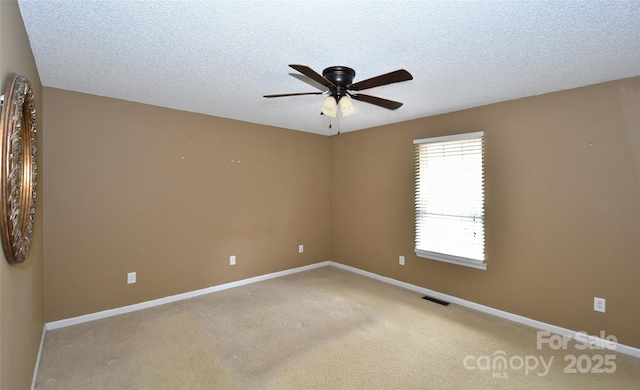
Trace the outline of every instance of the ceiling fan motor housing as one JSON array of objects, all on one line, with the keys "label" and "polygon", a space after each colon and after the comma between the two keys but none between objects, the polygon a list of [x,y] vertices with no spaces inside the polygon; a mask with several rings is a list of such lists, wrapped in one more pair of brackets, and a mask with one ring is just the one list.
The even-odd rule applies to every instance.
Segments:
[{"label": "ceiling fan motor housing", "polygon": [[334,67],[329,67],[323,70],[323,77],[333,83],[337,88],[331,88],[331,94],[338,100],[347,94],[347,86],[351,85],[356,74],[354,69],[343,66],[332,66]]}]

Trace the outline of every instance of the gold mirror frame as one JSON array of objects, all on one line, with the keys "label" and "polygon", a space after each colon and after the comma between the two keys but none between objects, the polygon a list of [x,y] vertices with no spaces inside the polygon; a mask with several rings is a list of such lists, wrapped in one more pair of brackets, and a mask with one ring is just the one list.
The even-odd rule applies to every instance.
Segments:
[{"label": "gold mirror frame", "polygon": [[2,130],[1,145],[1,153],[2,217],[0,221],[2,244],[5,256],[9,264],[23,263],[29,254],[33,234],[36,203],[37,149],[36,145],[37,127],[35,100],[30,83],[24,75],[13,74],[9,77],[3,98],[0,125]]}]

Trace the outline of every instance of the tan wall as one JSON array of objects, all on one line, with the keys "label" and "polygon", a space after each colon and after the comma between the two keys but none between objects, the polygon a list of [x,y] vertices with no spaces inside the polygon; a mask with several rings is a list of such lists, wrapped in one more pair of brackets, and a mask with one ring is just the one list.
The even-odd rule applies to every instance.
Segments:
[{"label": "tan wall", "polygon": [[[492,307],[571,329],[617,336],[622,343],[638,347],[640,275],[640,217],[640,77],[349,133],[329,138],[48,88],[43,89],[48,130],[44,135],[46,147],[46,321],[62,319],[330,259]],[[487,272],[418,258],[413,255],[413,139],[483,129],[486,135]],[[607,314],[592,311],[593,296],[607,298]],[[138,271],[138,284],[126,285],[126,272]],[[227,256],[238,255],[238,265],[230,268]],[[398,254],[408,257],[404,268],[397,264]],[[297,244],[305,244],[305,254],[297,254]]]},{"label": "tan wall", "polygon": [[[26,389],[30,387],[44,324],[43,295],[43,187],[41,183],[44,170],[40,169],[35,226],[31,251],[26,261],[20,265],[12,266],[7,263],[4,254],[0,255],[0,389]],[[31,83],[36,101],[39,127],[38,144],[42,145],[41,134],[47,130],[42,127],[42,88],[20,13],[17,2],[1,0],[0,5],[0,71],[2,94],[4,93],[8,77],[12,73],[25,74]]]},{"label": "tan wall", "polygon": [[[601,329],[627,346],[640,347],[640,182],[640,78],[633,78],[406,122],[332,137],[331,213],[332,259],[338,262],[544,322],[597,335]],[[414,223],[413,204],[414,182],[413,139],[479,130],[485,130],[486,250],[488,270],[484,271],[418,258],[413,252]],[[607,313],[593,312],[593,296],[607,299]],[[398,265],[398,255],[406,255],[406,266]]]},{"label": "tan wall", "polygon": [[[47,194],[45,199],[46,289],[46,320],[52,321],[100,311],[318,262],[330,260],[329,211],[330,138],[326,137],[50,88],[44,88],[44,96],[48,130],[44,135]],[[137,284],[127,285],[126,274],[137,271]],[[237,265],[229,266],[229,255],[237,255]],[[304,244],[304,253],[298,254],[298,244]]]}]

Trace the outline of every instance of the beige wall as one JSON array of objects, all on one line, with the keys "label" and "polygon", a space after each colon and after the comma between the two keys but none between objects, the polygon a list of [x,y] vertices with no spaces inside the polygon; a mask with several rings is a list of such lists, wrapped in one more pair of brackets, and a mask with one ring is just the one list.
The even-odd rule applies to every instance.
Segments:
[{"label": "beige wall", "polygon": [[[4,253],[0,255],[0,389],[26,389],[30,387],[35,363],[44,326],[43,309],[43,212],[42,208],[43,192],[42,180],[44,169],[39,169],[36,220],[32,247],[28,258],[24,263],[14,266],[9,265],[4,258]],[[36,100],[39,126],[38,142],[42,153],[42,132],[47,130],[42,127],[42,97],[40,81],[19,10],[17,2],[1,0],[0,5],[0,72],[2,93],[3,95],[8,77],[12,73],[24,74],[30,80]]]},{"label": "beige wall", "polygon": [[[332,138],[331,214],[332,260],[365,270],[544,322],[597,335],[602,330],[627,345],[640,348],[640,187],[640,77],[513,101],[346,134]],[[486,252],[488,269],[484,271],[419,258],[413,253],[414,211],[413,204],[414,184],[413,139],[479,130],[485,130]],[[593,312],[593,296],[607,299],[607,313]],[[406,266],[398,265],[398,255],[406,255]]]},{"label": "beige wall", "polygon": [[[561,327],[597,334],[602,330],[628,345],[639,347],[640,245],[640,77],[509,102],[345,134],[329,138],[49,88],[43,89],[48,130],[44,135],[46,176],[46,321],[63,319],[329,259]],[[486,131],[487,272],[418,258],[413,255],[413,139],[476,130]],[[607,298],[607,314],[592,311],[593,296]],[[126,272],[138,271],[138,284],[126,285]],[[228,266],[228,255],[238,255],[238,266]],[[397,264],[398,254],[408,257],[404,268]],[[296,253],[299,243],[305,244],[305,254]]]},{"label": "beige wall", "polygon": [[[45,180],[46,320],[51,321],[72,317],[328,260],[330,256],[329,213],[330,138],[326,137],[55,89],[43,88],[48,131],[44,135],[46,176]],[[126,285],[126,273],[137,271],[137,284]],[[237,265],[229,266],[229,255],[237,255]],[[298,254],[298,244],[304,244],[304,253]]]},{"label": "beige wall", "polygon": [[[329,259],[548,323],[595,334],[602,330],[628,345],[639,346],[638,329],[640,233],[640,78],[634,78],[345,134],[329,138],[54,89],[44,88],[48,131],[44,134],[46,147],[46,315],[49,322]],[[416,258],[413,253],[413,139],[475,130],[486,132],[487,257],[490,269],[482,271]],[[607,298],[607,314],[592,311],[593,296]],[[126,285],[126,272],[138,271],[138,284]],[[227,263],[229,254],[238,255],[238,265],[230,267]],[[407,266],[398,266],[397,255],[407,256]],[[297,244],[305,244],[305,254],[297,254]]]}]

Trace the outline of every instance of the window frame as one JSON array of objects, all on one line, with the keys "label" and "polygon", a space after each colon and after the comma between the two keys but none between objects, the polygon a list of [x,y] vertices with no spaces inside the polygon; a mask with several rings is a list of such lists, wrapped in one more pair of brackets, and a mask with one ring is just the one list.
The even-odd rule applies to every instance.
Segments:
[{"label": "window frame", "polygon": [[[419,139],[413,140],[414,148],[414,155],[416,159],[415,166],[415,178],[414,201],[415,199],[414,240],[415,244],[414,251],[418,257],[469,267],[477,269],[486,270],[487,266],[485,254],[486,247],[484,237],[486,212],[484,206],[485,201],[484,184],[484,148],[485,134],[483,130],[477,132],[465,133]],[[466,139],[474,139],[480,137],[481,153],[481,163],[480,172],[482,183],[482,189],[480,198],[482,213],[482,259],[476,259],[469,257],[465,257],[447,253],[441,253],[418,247],[419,231],[418,233],[419,217],[419,209],[420,202],[418,197],[420,174],[420,145],[447,142]]]}]

